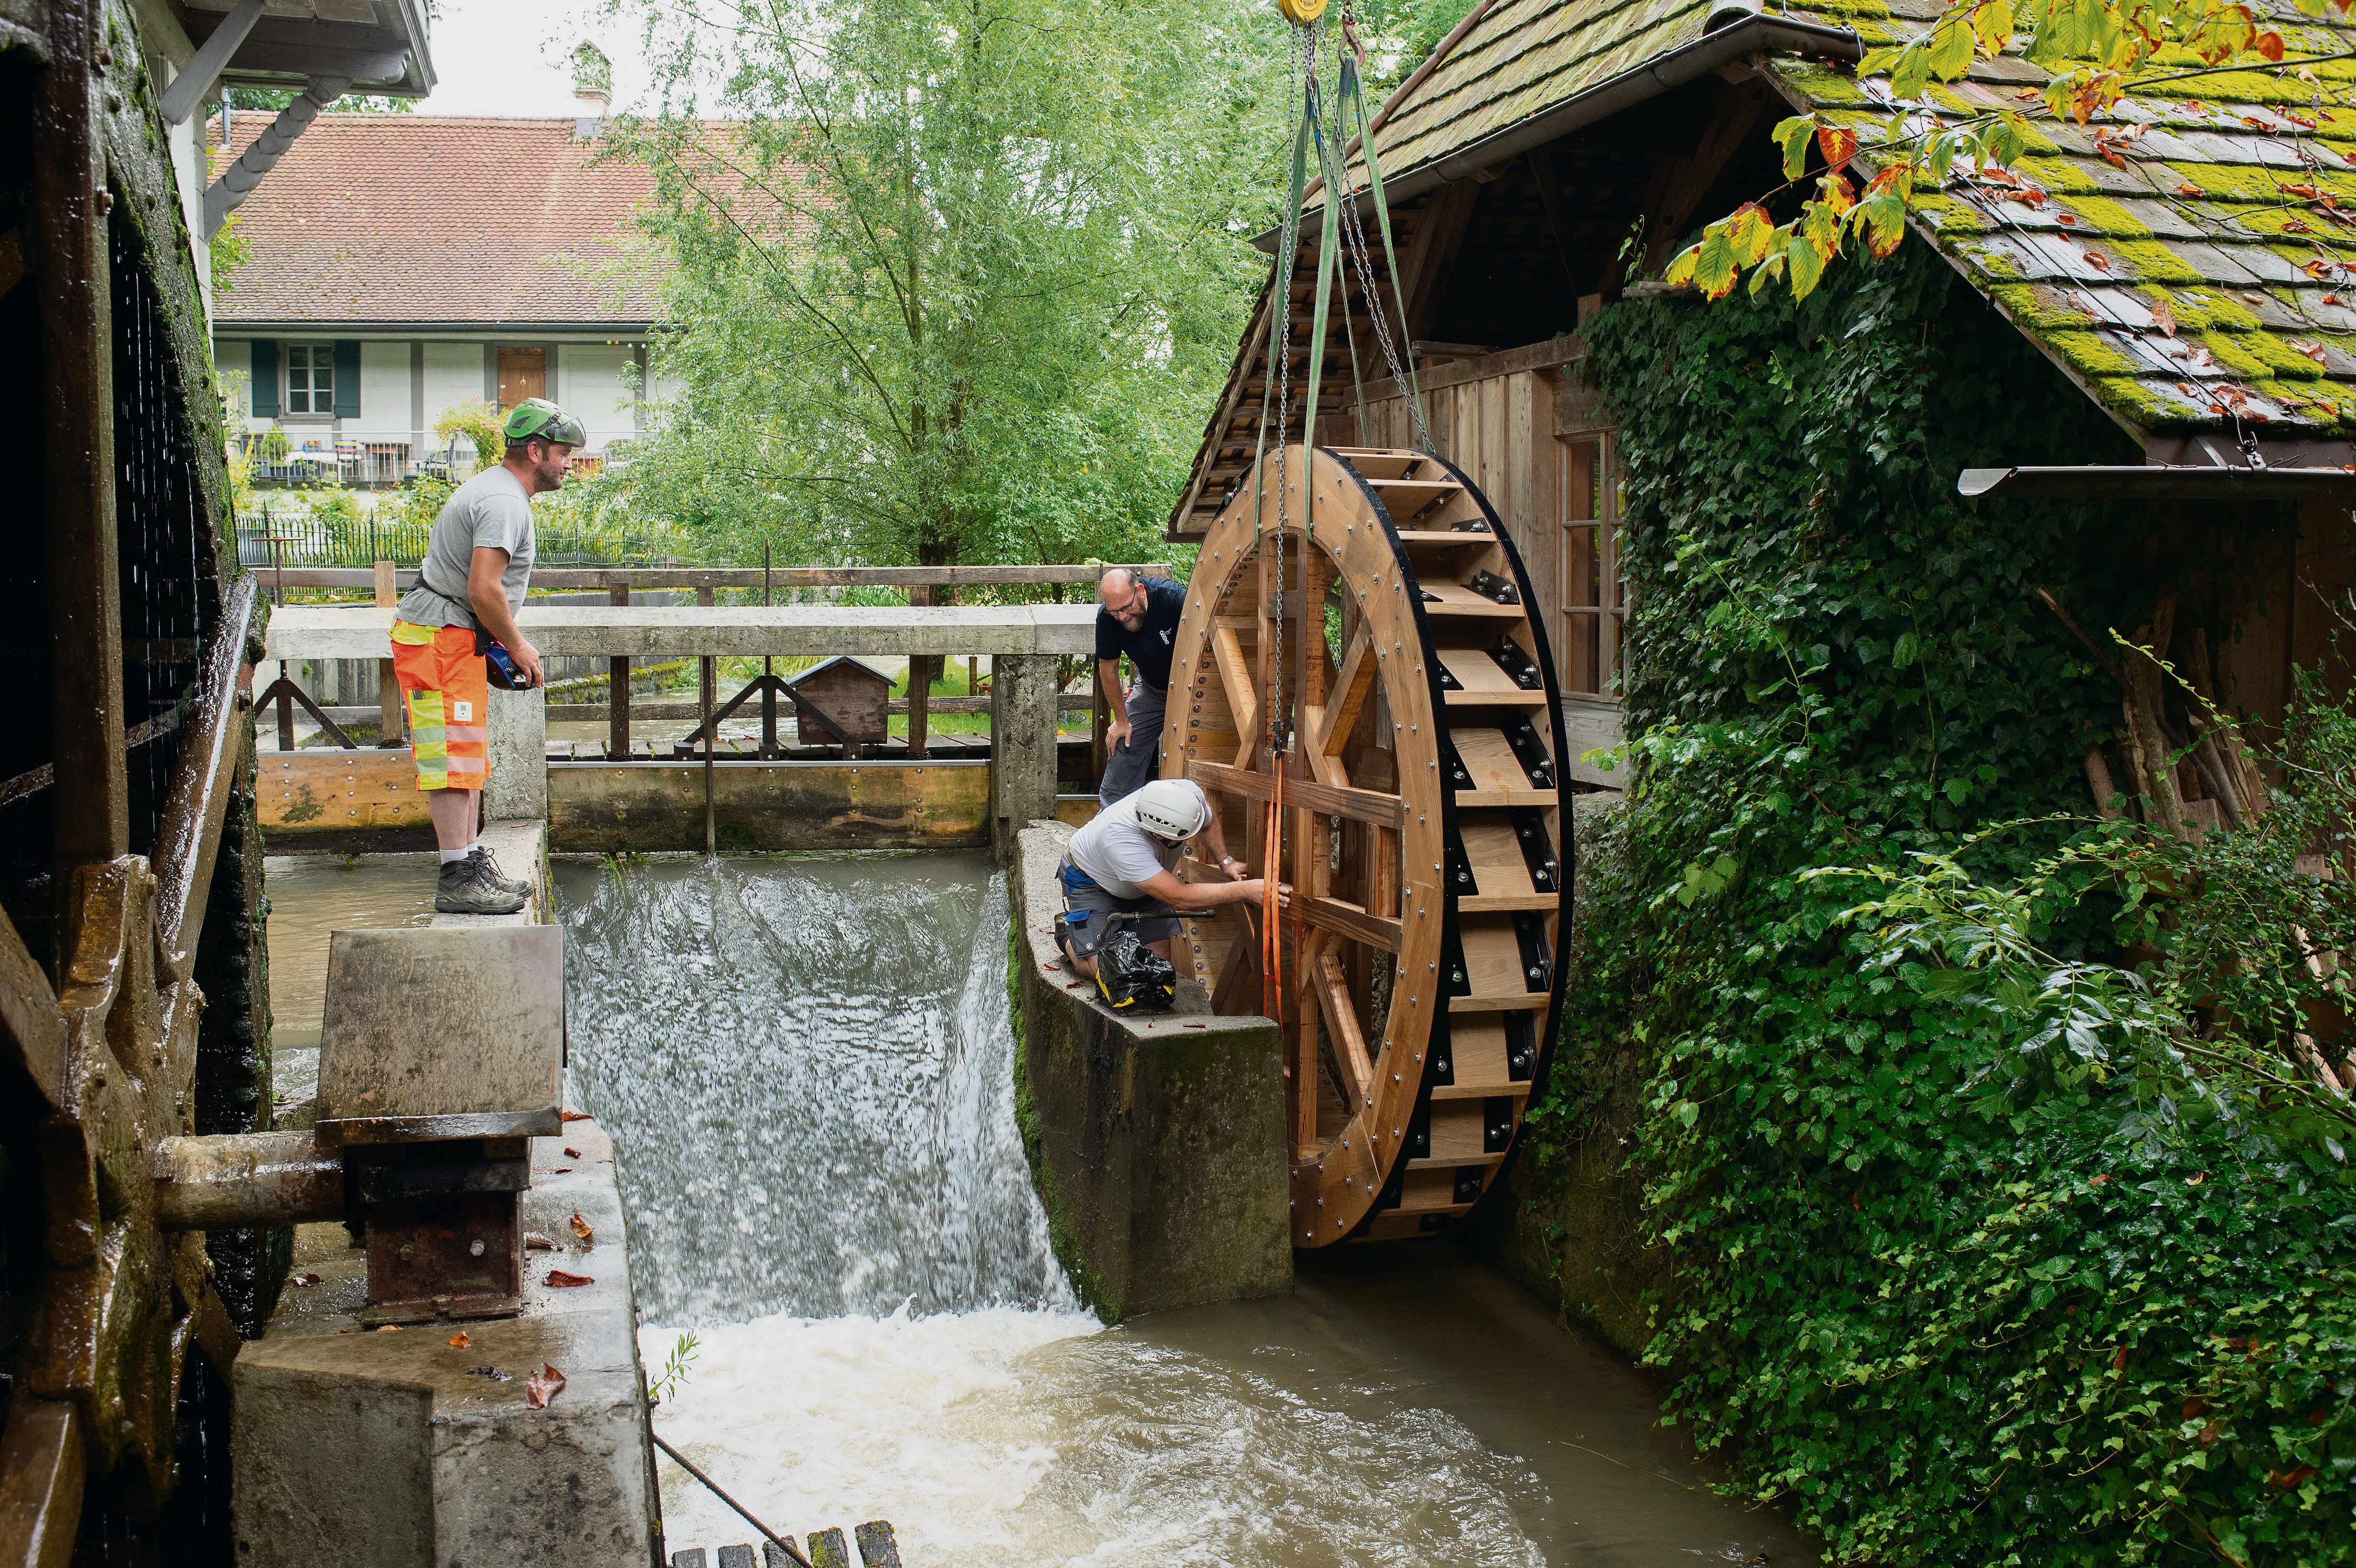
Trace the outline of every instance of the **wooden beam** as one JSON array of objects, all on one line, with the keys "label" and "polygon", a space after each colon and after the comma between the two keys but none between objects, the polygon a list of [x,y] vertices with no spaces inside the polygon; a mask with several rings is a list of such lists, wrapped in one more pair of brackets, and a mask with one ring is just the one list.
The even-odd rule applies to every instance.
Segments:
[{"label": "wooden beam", "polygon": [[205,915],[227,806],[246,740],[238,680],[258,592],[256,580],[249,574],[234,583],[202,665],[183,729],[177,769],[168,793],[153,859],[157,878],[156,928],[158,954],[174,979],[188,978]]},{"label": "wooden beam", "polygon": [[1240,740],[1237,763],[1248,767],[1257,752],[1260,740],[1256,685],[1251,666],[1244,658],[1237,635],[1232,627],[1222,623],[1214,628],[1213,642],[1215,661]]},{"label": "wooden beam", "polygon": [[[626,758],[630,754],[631,709],[630,699],[631,661],[626,656],[608,659],[608,757]],[[630,599],[631,586],[626,581],[611,585],[608,590],[608,601],[611,605],[626,607]]]},{"label": "wooden beam", "polygon": [[1354,1113],[1371,1094],[1374,1069],[1341,965],[1328,946],[1320,945],[1312,963],[1313,988],[1333,1042],[1336,1060],[1348,1082],[1341,1085],[1347,1093],[1347,1105]]},{"label": "wooden beam", "polygon": [[1259,977],[1259,941],[1255,923],[1245,904],[1222,906],[1234,913],[1241,931],[1228,947],[1224,968],[1212,997],[1212,1013],[1227,1016],[1256,1004]]},{"label": "wooden beam", "polygon": [[1397,955],[1402,948],[1402,928],[1399,920],[1371,914],[1360,905],[1343,900],[1295,892],[1291,901],[1308,924]]},{"label": "wooden beam", "polygon": [[[1303,779],[1287,779],[1285,785],[1285,804],[1290,807],[1343,816],[1395,831],[1403,828],[1408,819],[1407,804],[1401,797],[1352,787],[1335,787]],[[1242,798],[1263,801],[1272,797],[1274,785],[1272,777],[1244,769],[1201,760],[1188,761],[1185,776],[1205,788]]]},{"label": "wooden beam", "polygon": [[1452,268],[1482,187],[1479,181],[1463,178],[1440,187],[1428,199],[1406,258],[1402,258],[1404,313],[1409,340],[1430,336],[1430,320]]},{"label": "wooden beam", "polygon": [[52,1113],[63,1113],[69,1104],[65,1097],[66,1023],[45,973],[29,953],[12,923],[0,912],[0,1025],[15,1044],[18,1060]]},{"label": "wooden beam", "polygon": [[1377,662],[1369,656],[1372,647],[1368,619],[1361,617],[1349,643],[1334,683],[1333,695],[1320,717],[1320,728],[1313,731],[1312,759],[1329,762],[1339,777],[1326,779],[1324,767],[1319,767],[1321,782],[1348,786],[1347,772],[1338,760],[1373,685]]},{"label": "wooden beam", "polygon": [[92,0],[55,0],[48,8],[48,61],[34,74],[38,100],[32,112],[33,233],[36,244],[43,469],[41,479],[50,668],[51,757],[59,784],[53,808],[54,890],[62,901],[73,867],[112,860],[130,850],[117,520],[108,165],[98,135],[102,72],[97,61],[103,8]]},{"label": "wooden beam", "polygon": [[[1524,371],[1549,369],[1585,358],[1587,350],[1582,338],[1566,336],[1418,372],[1418,386],[1424,393]],[[1366,396],[1369,403],[1403,395],[1399,382],[1387,379],[1366,383]]]},{"label": "wooden beam", "polygon": [[1695,209],[1752,132],[1768,105],[1768,93],[1762,85],[1754,83],[1732,85],[1721,90],[1702,129],[1695,153],[1688,158],[1673,160],[1665,167],[1665,177],[1656,204],[1651,208],[1646,247],[1648,266],[1657,266],[1671,255],[1695,215]]},{"label": "wooden beam", "polygon": [[1550,148],[1537,148],[1525,155],[1528,170],[1537,189],[1566,280],[1576,293],[1580,284],[1575,267],[1576,246],[1573,236],[1571,217],[1561,189],[1556,156]]},{"label": "wooden beam", "polygon": [[65,1568],[72,1556],[80,1522],[86,1475],[86,1444],[75,1404],[39,1398],[20,1382],[10,1403],[5,1434],[0,1435],[0,1560],[23,1568]]}]

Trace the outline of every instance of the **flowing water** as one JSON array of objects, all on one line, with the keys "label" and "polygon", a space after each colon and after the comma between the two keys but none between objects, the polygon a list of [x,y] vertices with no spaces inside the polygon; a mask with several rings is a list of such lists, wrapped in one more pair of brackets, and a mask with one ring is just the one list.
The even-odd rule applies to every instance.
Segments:
[{"label": "flowing water", "polygon": [[[1525,1294],[1439,1242],[1303,1256],[1290,1296],[1151,1316],[1110,1330],[1079,1309],[1052,1257],[1014,1125],[1003,883],[978,856],[562,862],[574,1093],[616,1137],[650,1376],[691,1329],[701,1350],[657,1413],[658,1429],[772,1523],[803,1530],[891,1518],[911,1568],[1044,1564],[1648,1564],[1816,1561],[1805,1540],[1706,1488],[1709,1477],[1657,1423],[1657,1395],[1644,1379],[1556,1323]],[[667,1460],[661,1494],[669,1543],[716,1547],[753,1533]]]}]

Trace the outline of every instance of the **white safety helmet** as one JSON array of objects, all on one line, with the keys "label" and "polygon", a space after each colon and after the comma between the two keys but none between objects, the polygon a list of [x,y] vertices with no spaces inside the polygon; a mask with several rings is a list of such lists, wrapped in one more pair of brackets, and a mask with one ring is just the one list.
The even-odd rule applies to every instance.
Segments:
[{"label": "white safety helmet", "polygon": [[1134,795],[1137,821],[1147,832],[1166,839],[1182,841],[1192,838],[1206,826],[1210,816],[1205,800],[1198,788],[1178,780],[1162,779],[1147,783]]}]

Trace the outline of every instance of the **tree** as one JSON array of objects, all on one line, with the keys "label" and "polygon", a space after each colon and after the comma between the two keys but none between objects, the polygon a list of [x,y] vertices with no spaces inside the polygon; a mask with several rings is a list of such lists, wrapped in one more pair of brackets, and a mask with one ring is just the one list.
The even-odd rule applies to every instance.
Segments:
[{"label": "tree", "polygon": [[[1919,194],[1941,188],[1964,172],[2043,196],[2009,168],[2030,144],[2033,122],[2090,123],[2142,89],[2241,69],[2293,71],[2322,93],[2310,65],[2346,59],[2344,53],[2296,59],[2259,11],[2233,0],[1949,0],[1929,27],[1868,53],[1858,66],[1859,78],[1885,78],[1875,113],[1834,116],[1822,111],[1784,119],[1774,129],[1787,183],[1706,228],[1701,238],[1672,261],[1665,277],[1721,299],[1748,270],[1753,293],[1780,279],[1804,298],[1852,238],[1879,257],[1900,245]],[[1993,59],[2018,45],[2025,60],[2049,73],[2034,102],[1963,113],[1933,93],[1932,85],[1963,78],[1977,59]],[[2136,147],[2146,127],[2126,124],[2096,133],[2097,151],[2122,168],[2144,156]],[[2353,0],[2294,0],[2297,11],[2309,18],[2349,10]],[[1807,190],[1790,220],[1777,224],[1768,204]],[[2286,194],[2321,197],[2311,187],[2285,185]],[[2345,246],[2328,252],[2341,268],[2351,259]]]},{"label": "tree", "polygon": [[[728,14],[638,0],[668,108],[611,127],[618,151],[656,171],[658,200],[647,224],[674,261],[669,329],[657,336],[653,371],[680,387],[626,468],[605,483],[725,548],[774,540],[789,559],[921,562],[1130,557],[1152,549],[1266,262],[1244,240],[1271,216],[1282,54],[1273,12],[1212,0],[1118,0],[1106,6],[1060,6],[1035,0],[784,0]],[[694,83],[717,80],[720,123],[691,113]]]}]

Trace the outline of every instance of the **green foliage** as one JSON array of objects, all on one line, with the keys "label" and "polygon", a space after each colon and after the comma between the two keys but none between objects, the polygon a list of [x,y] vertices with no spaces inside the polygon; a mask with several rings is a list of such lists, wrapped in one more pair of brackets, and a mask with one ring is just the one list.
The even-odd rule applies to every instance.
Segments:
[{"label": "green foliage", "polygon": [[473,445],[477,471],[498,464],[503,458],[505,447],[502,415],[498,408],[484,399],[471,399],[448,406],[437,415],[433,428],[438,443],[446,449],[455,438],[462,435]]},{"label": "green foliage", "polygon": [[661,1371],[650,1383],[648,1392],[653,1401],[659,1402],[677,1392],[688,1379],[701,1349],[699,1338],[691,1329],[682,1333],[675,1343]]},{"label": "green foliage", "polygon": [[2137,594],[2108,564],[2131,518],[2102,505],[1960,500],[1954,476],[1970,464],[2133,461],[2114,431],[1936,260],[1913,250],[1837,272],[1804,303],[1777,293],[1698,309],[1656,301],[1613,307],[1588,329],[1596,375],[1618,408],[1627,473],[1632,791],[1582,863],[1582,955],[1557,1067],[1529,1125],[1542,1167],[1633,1054],[1645,1081],[1629,1157],[1676,1285],[1655,1307],[1649,1360],[1672,1370],[1671,1409],[1753,1489],[1825,1533],[1837,1559],[1900,1563],[2341,1563],[2356,1561],[2348,1480],[2356,1465],[2355,1209],[2328,1108],[2183,1048],[2234,1052],[2186,1032],[2183,995],[2120,970],[2115,924],[2143,909],[2119,869],[2149,837],[2089,823],[2080,754],[2118,719],[2118,694],[2028,592],[2046,585],[2092,625],[2136,625]]},{"label": "green foliage", "polygon": [[724,81],[725,133],[687,111],[610,126],[617,146],[656,171],[657,209],[648,226],[678,263],[669,306],[678,328],[657,338],[653,371],[681,388],[609,486],[745,560],[773,541],[783,561],[1071,560],[1153,551],[1265,262],[1244,238],[1266,217],[1277,132],[1269,85],[1282,66],[1274,15],[1201,0],[1136,0],[1078,9],[1031,0],[867,0],[843,7],[807,1],[744,14],[724,31],[699,27],[693,7],[645,4],[648,58]]}]

